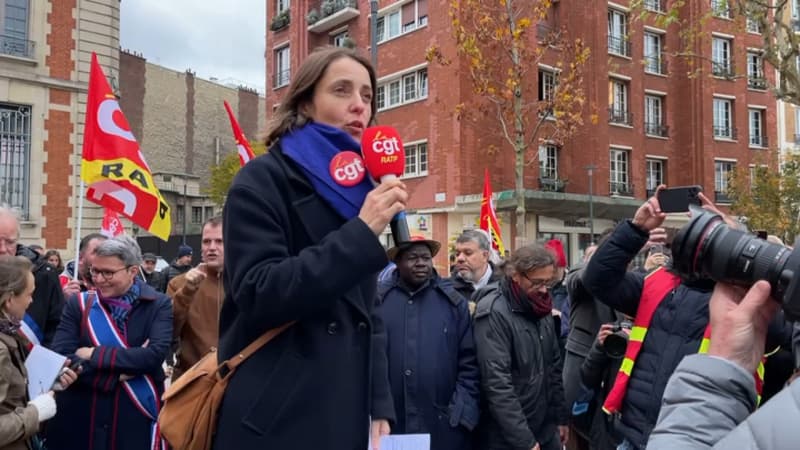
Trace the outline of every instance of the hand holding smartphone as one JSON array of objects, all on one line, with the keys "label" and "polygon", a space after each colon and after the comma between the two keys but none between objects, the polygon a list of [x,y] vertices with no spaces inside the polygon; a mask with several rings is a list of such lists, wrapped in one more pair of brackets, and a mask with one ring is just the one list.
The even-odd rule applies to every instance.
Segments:
[{"label": "hand holding smartphone", "polygon": [[662,189],[658,193],[657,198],[662,212],[669,213],[688,212],[690,205],[695,205],[700,206],[701,204],[698,194],[703,191],[701,186],[697,185],[693,185]]}]

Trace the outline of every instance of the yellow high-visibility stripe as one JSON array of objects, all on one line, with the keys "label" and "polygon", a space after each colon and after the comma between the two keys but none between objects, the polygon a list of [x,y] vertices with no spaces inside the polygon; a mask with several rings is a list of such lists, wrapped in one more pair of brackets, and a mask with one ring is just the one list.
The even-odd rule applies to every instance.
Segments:
[{"label": "yellow high-visibility stripe", "polygon": [[622,363],[620,367],[620,372],[621,372],[629,376],[631,375],[632,369],[634,364],[633,360],[627,357],[625,357],[622,362]]},{"label": "yellow high-visibility stripe", "polygon": [[647,331],[646,327],[637,326],[633,326],[631,330],[631,333],[628,340],[632,341],[643,342]]},{"label": "yellow high-visibility stripe", "polygon": [[703,354],[708,352],[708,349],[710,345],[710,339],[706,338],[703,338],[701,342],[700,349],[699,347],[698,353]]},{"label": "yellow high-visibility stripe", "polygon": [[757,374],[760,380],[763,382],[764,378],[764,373],[765,371],[764,364],[760,362],[757,368]]}]

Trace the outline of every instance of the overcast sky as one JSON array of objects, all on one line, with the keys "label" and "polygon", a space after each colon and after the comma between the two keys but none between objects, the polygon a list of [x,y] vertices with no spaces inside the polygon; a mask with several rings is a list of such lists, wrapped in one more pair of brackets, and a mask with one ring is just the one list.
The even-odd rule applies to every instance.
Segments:
[{"label": "overcast sky", "polygon": [[265,88],[265,63],[264,58],[266,25],[265,0],[183,0],[122,0],[121,5],[121,47],[142,54],[150,62],[180,71],[192,69],[198,77],[206,79],[215,77],[222,83],[243,84],[263,92]]}]

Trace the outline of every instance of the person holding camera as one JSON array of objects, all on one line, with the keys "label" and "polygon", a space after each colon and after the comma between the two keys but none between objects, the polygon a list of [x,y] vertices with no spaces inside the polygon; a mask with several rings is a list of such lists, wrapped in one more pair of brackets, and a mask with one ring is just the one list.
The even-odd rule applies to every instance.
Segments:
[{"label": "person holding camera", "polygon": [[744,448],[749,449],[797,449],[800,433],[796,426],[800,421],[800,382],[794,381],[761,408],[748,417],[757,406],[757,394],[751,373],[763,358],[769,323],[778,308],[778,303],[770,298],[770,285],[765,281],[758,281],[745,294],[744,289],[724,283],[717,283],[709,304],[712,331],[708,354],[687,356],[679,365],[667,384],[663,398],[663,406],[647,447],[651,450],[674,449],[690,450],[711,448],[718,449]]},{"label": "person holding camera", "polygon": [[[657,419],[663,393],[669,377],[685,356],[704,351],[707,347],[709,330],[708,305],[715,282],[711,279],[700,276],[682,276],[664,268],[659,268],[648,274],[626,271],[629,263],[646,243],[663,244],[667,235],[661,227],[666,217],[659,207],[658,193],[666,187],[662,185],[636,212],[634,218],[620,223],[607,241],[597,250],[584,272],[583,283],[587,290],[598,299],[620,312],[635,317],[626,354],[615,382],[603,406],[604,412],[619,417],[614,423],[614,431],[623,440],[618,449],[644,449]],[[704,208],[721,216],[734,229],[737,224],[718,211],[701,192],[698,196]]]}]

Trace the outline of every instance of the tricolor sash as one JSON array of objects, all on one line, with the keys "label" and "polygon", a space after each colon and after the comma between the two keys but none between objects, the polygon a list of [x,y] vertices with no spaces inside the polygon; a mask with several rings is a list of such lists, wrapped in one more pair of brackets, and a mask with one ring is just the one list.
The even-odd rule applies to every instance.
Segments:
[{"label": "tricolor sash", "polygon": [[[89,337],[95,346],[105,346],[125,349],[129,348],[126,337],[120,332],[109,313],[103,308],[94,292],[82,292],[79,302],[82,314],[86,319]],[[151,431],[150,436],[151,450],[164,450],[168,447],[161,437],[157,420],[161,405],[155,383],[150,375],[140,375],[121,383],[123,388],[133,403],[140,412],[151,421]]]},{"label": "tricolor sash", "polygon": [[28,340],[31,344],[28,349],[29,350],[36,345],[41,345],[41,343],[44,339],[44,335],[40,328],[29,314],[26,313],[20,325],[19,333]]}]

